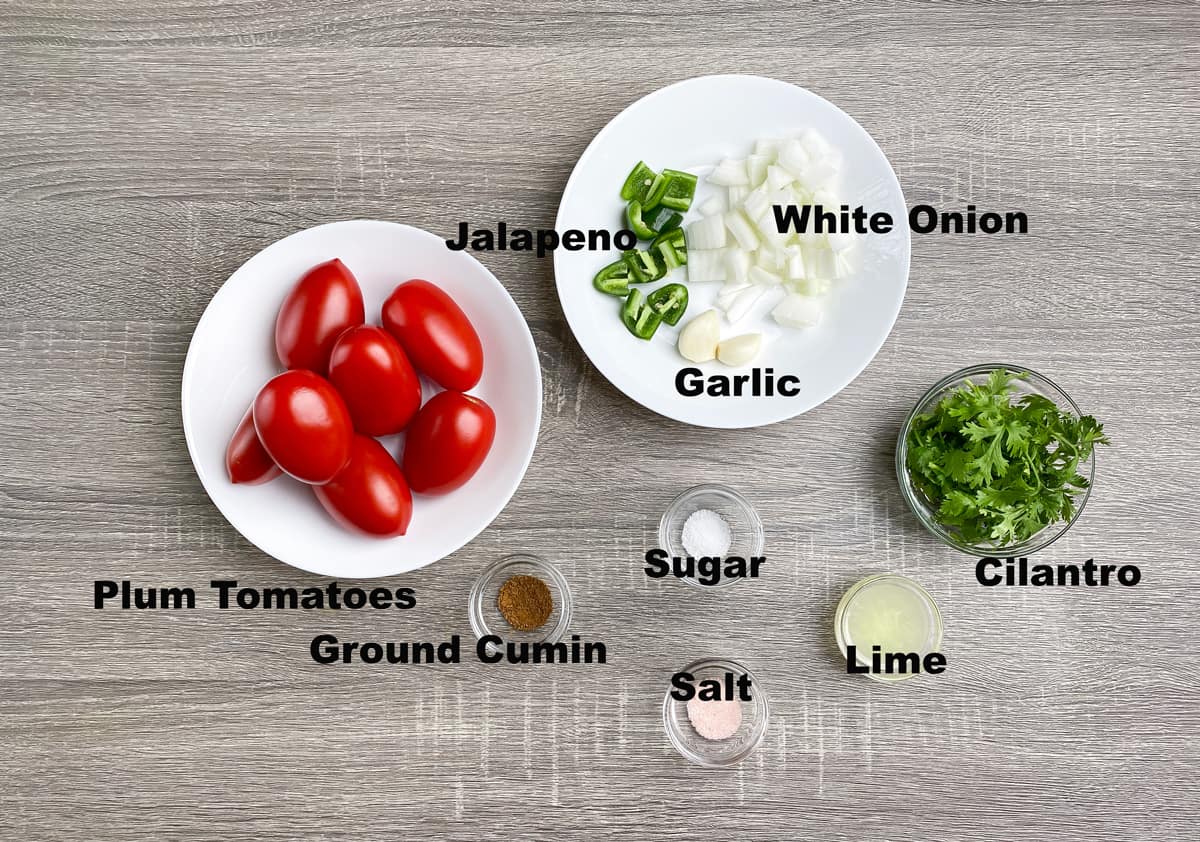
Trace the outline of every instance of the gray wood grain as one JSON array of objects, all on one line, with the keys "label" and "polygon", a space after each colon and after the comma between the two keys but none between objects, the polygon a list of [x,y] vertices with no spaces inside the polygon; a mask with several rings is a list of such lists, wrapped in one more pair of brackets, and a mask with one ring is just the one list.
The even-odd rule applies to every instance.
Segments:
[{"label": "gray wood grain", "polygon": [[[0,593],[5,639],[0,673],[0,838],[16,840],[629,838],[1108,840],[1189,839],[1200,819],[1200,671],[1195,661],[1197,590],[1191,552],[1200,523],[1200,303],[1195,238],[1200,172],[1195,3],[819,5],[779,10],[769,3],[579,4],[420,3],[10,0],[0,5],[0,529],[8,579]],[[215,289],[247,257],[285,234],[322,221],[362,217],[400,220],[448,234],[460,218],[549,226],[572,164],[600,126],[636,97],[691,74],[757,72],[803,84],[841,105],[874,135],[894,163],[909,200],[1026,210],[1032,231],[1022,238],[915,237],[910,292],[895,330],[875,362],[842,394],[805,416],[753,432],[703,431],[662,420],[624,398],[587,363],[561,317],[549,262],[510,253],[481,256],[510,289],[530,323],[543,363],[546,414],[527,479],[491,528],[455,555],[390,583],[415,587],[419,606],[407,613],[218,612],[206,597],[195,612],[94,612],[89,603],[94,578],[205,588],[216,577],[258,586],[321,584],[260,554],[222,520],[191,471],[179,419],[180,375],[191,331]],[[1081,521],[1044,559],[1140,564],[1144,579],[1136,589],[981,589],[969,560],[937,545],[905,509],[891,471],[892,444],[902,416],[931,381],[963,364],[999,358],[1046,371],[1106,424],[1115,444],[1100,455],[1097,489]],[[348,639],[470,639],[465,595],[487,561],[521,549],[559,562],[576,592],[576,630],[609,645],[606,667],[319,667],[307,659],[307,640],[324,630]],[[945,614],[948,673],[881,688],[840,671],[830,631],[833,606],[848,584],[872,570],[901,570],[929,587]],[[715,596],[644,577],[639,564],[663,507],[685,485],[726,481],[752,497],[768,526],[768,575]],[[760,751],[734,771],[690,767],[667,744],[659,708],[671,672],[707,653],[739,658],[758,671],[772,700],[772,726]]]}]

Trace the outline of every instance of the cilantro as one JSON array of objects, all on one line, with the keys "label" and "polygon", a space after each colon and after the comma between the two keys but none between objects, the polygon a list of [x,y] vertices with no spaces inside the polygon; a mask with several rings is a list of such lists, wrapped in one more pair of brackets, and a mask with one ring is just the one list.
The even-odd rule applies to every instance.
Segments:
[{"label": "cilantro", "polygon": [[1050,399],[1034,393],[1017,398],[1011,384],[1015,375],[1002,369],[991,372],[985,383],[967,382],[942,399],[931,412],[916,417],[907,436],[907,469],[914,486],[930,503],[940,524],[957,532],[960,539],[971,545],[1010,546],[1022,543],[1052,523],[1071,519],[1075,509],[1075,497],[1089,485],[1077,469],[1090,458],[1095,445],[1109,443],[1102,426],[1091,416],[1076,417],[1059,409]]}]

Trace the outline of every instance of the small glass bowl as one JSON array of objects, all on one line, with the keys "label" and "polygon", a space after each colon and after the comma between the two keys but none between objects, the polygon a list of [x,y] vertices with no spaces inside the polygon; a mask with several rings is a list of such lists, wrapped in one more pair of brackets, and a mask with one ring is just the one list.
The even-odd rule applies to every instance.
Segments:
[{"label": "small glass bowl", "polygon": [[[762,556],[764,548],[764,530],[759,515],[747,499],[734,489],[718,484],[706,484],[690,488],[674,499],[662,516],[659,526],[658,545],[671,556],[688,557],[682,543],[682,530],[688,518],[697,510],[708,509],[720,514],[728,524],[731,531],[731,544],[724,557],[737,556],[748,560],[753,556]],[[716,585],[704,585],[691,576],[681,580],[704,591],[725,588],[743,579],[723,577]]]},{"label": "small glass bowl", "polygon": [[726,673],[732,673],[736,676],[744,674],[750,677],[752,701],[742,703],[742,720],[737,732],[725,740],[710,740],[700,735],[692,725],[687,713],[687,704],[672,697],[670,687],[666,694],[663,706],[664,726],[670,741],[683,757],[703,767],[716,768],[734,765],[752,754],[763,740],[769,721],[769,703],[762,685],[750,671],[739,663],[729,660],[713,658],[695,661],[682,670],[692,674],[697,684],[704,679],[718,679],[723,681]]},{"label": "small glass bowl", "polygon": [[[918,597],[926,609],[930,633],[928,638],[919,653],[923,658],[926,653],[938,651],[941,644],[944,630],[942,617],[934,599],[924,588],[909,578],[893,573],[880,573],[865,577],[849,588],[840,600],[836,610],[834,621],[835,640],[844,658],[848,644],[860,645],[853,640],[849,630],[848,618],[849,608],[855,597],[868,589],[881,584],[892,584],[904,588]],[[885,683],[893,683],[910,678],[920,673],[872,673],[865,674],[870,678]],[[865,661],[859,654],[858,663],[869,663],[869,659]]]},{"label": "small glass bowl", "polygon": [[[506,641],[534,643],[555,643],[564,635],[569,625],[572,613],[572,599],[567,580],[555,566],[540,557],[529,554],[514,554],[495,561],[484,570],[474,584],[469,595],[469,614],[471,626],[478,639],[488,635],[495,635]],[[501,587],[511,576],[526,575],[535,577],[546,583],[552,596],[553,608],[545,624],[533,631],[521,631],[510,626],[498,608],[497,597]],[[494,654],[499,648],[489,643],[488,650]]]},{"label": "small glass bowl", "polygon": [[907,469],[907,442],[909,431],[917,417],[928,413],[948,394],[968,381],[975,383],[983,383],[994,370],[1002,369],[1021,377],[1015,377],[1010,384],[1017,398],[1027,394],[1039,394],[1054,402],[1062,410],[1066,410],[1078,417],[1084,414],[1066,393],[1046,377],[1021,366],[990,363],[965,368],[942,379],[926,392],[904,421],[897,441],[895,466],[902,496],[926,529],[952,548],[977,557],[1015,557],[1029,555],[1048,546],[1068,531],[1085,508],[1095,476],[1095,452],[1077,466],[1078,472],[1089,480],[1088,488],[1079,490],[1074,498],[1075,509],[1071,519],[1050,524],[1020,544],[1006,547],[970,544],[961,539],[957,529],[941,525],[936,518],[936,507],[913,483]]}]

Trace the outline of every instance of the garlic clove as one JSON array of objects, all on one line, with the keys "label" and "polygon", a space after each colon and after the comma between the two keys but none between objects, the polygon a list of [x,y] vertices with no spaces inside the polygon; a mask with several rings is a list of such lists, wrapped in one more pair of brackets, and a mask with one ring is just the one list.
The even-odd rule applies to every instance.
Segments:
[{"label": "garlic clove", "polygon": [[751,333],[737,336],[723,341],[718,344],[716,352],[717,357],[722,363],[732,366],[740,366],[749,363],[759,354],[762,344],[762,333]]},{"label": "garlic clove", "polygon": [[677,348],[683,357],[693,362],[704,362],[714,359],[717,354],[717,347],[720,340],[720,317],[716,310],[710,309],[688,323],[680,333]]}]

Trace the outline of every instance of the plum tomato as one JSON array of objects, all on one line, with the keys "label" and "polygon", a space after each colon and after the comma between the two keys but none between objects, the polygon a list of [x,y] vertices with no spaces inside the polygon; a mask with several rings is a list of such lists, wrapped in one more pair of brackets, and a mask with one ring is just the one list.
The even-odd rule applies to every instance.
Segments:
[{"label": "plum tomato", "polygon": [[253,405],[247,410],[233,434],[226,451],[226,464],[227,472],[232,483],[252,485],[268,482],[283,473],[266,451],[259,439],[253,423]]},{"label": "plum tomato", "polygon": [[392,537],[405,534],[412,517],[412,495],[407,482],[395,460],[378,441],[363,435],[356,435],[352,441],[349,462],[329,483],[313,488],[316,497],[329,514],[344,527],[380,537]]},{"label": "plum tomato", "polygon": [[310,370],[322,375],[326,373],[330,351],[338,336],[348,328],[364,324],[365,314],[362,292],[354,276],[340,260],[336,258],[311,268],[294,286],[281,305],[275,325],[275,346],[279,360],[285,368]]},{"label": "plum tomato", "polygon": [[486,457],[494,441],[496,421],[494,411],[480,398],[446,390],[432,397],[418,412],[408,428],[403,456],[403,471],[413,491],[426,494],[445,494],[462,486],[476,473]]},{"label": "plum tomato", "polygon": [[387,331],[397,339],[416,369],[446,389],[462,392],[471,389],[479,382],[483,368],[483,349],[477,333],[465,314],[448,294],[427,280],[414,279],[398,285],[382,307],[382,324]]},{"label": "plum tomato", "polygon": [[422,394],[419,379],[403,350],[394,338],[382,328],[371,326],[359,326],[345,331],[334,344],[329,360],[329,379],[346,402],[356,431],[369,436],[384,436],[398,433],[404,429],[420,407]]},{"label": "plum tomato", "polygon": [[331,480],[347,463],[354,434],[351,418],[343,399],[329,382],[311,371],[295,370],[279,374],[264,385],[255,399],[253,407],[254,427],[263,446],[273,460],[284,472],[301,481],[312,484],[322,484]]}]

